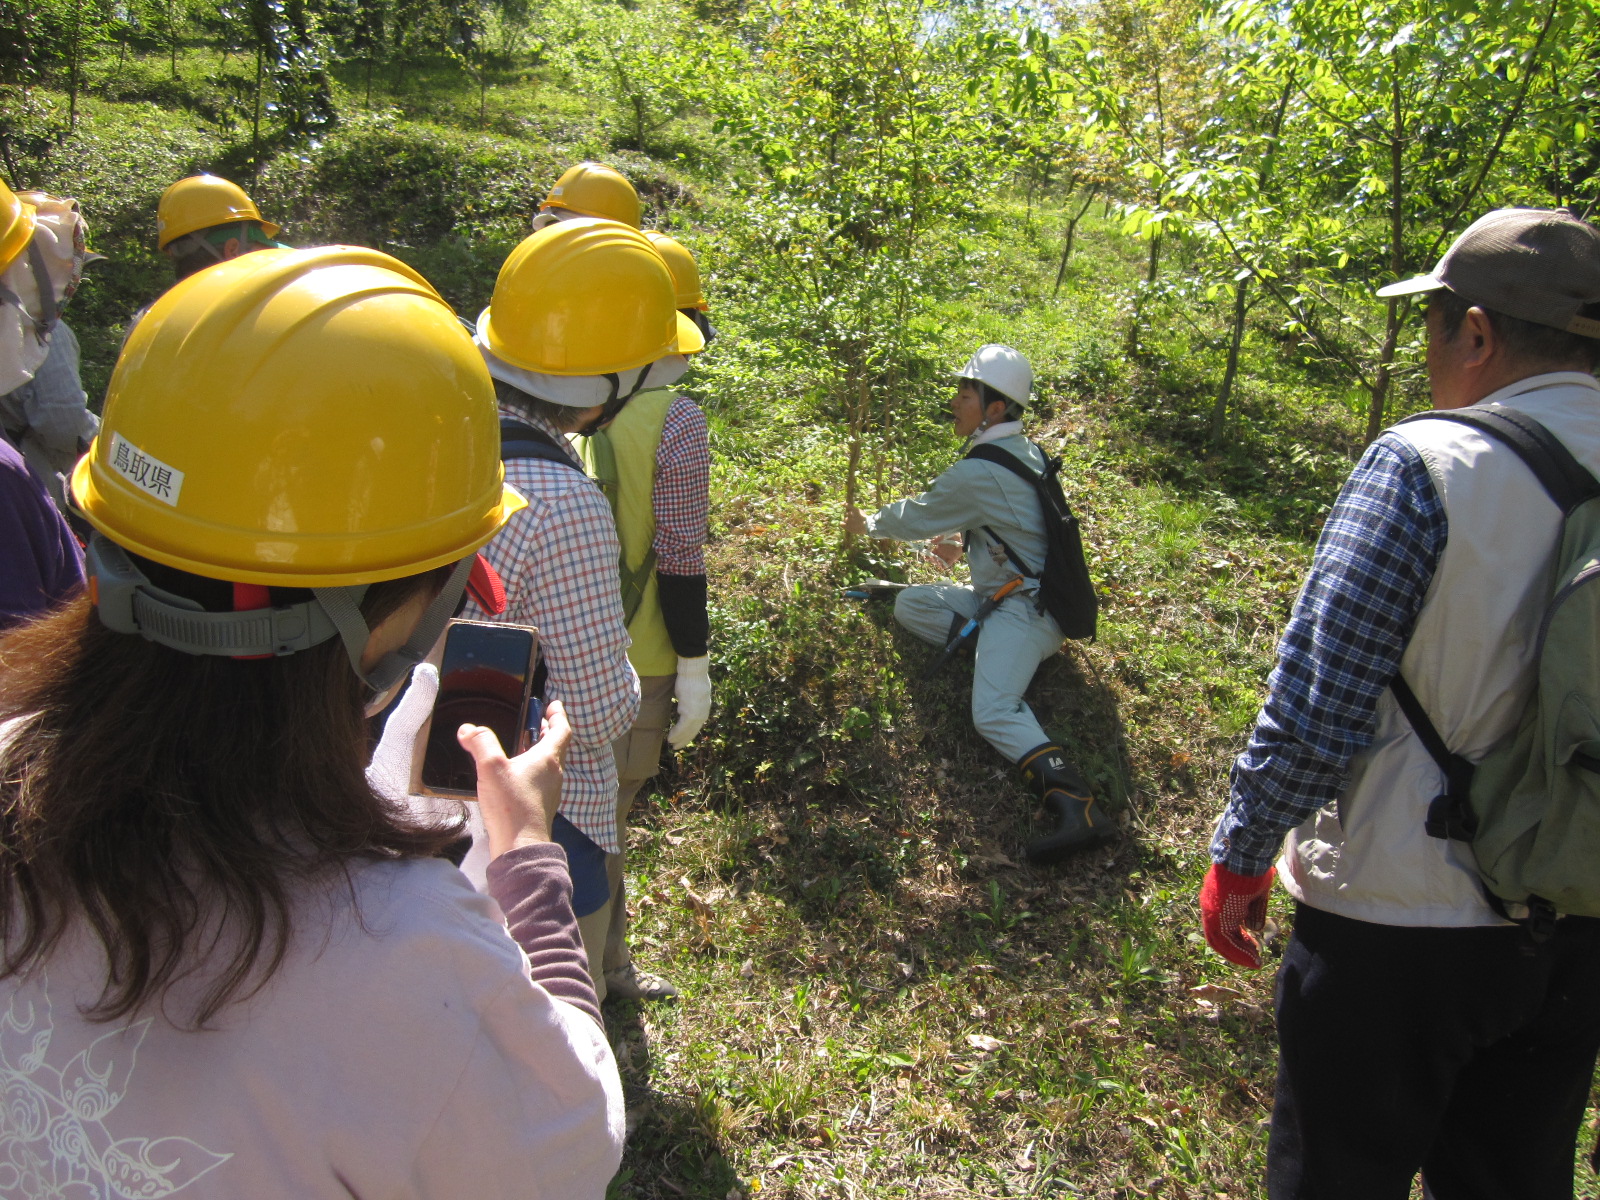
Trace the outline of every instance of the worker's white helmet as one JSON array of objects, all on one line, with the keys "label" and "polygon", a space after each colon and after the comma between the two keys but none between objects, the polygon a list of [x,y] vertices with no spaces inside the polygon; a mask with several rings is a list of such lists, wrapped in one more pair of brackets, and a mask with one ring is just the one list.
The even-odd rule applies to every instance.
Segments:
[{"label": "worker's white helmet", "polygon": [[1023,408],[1027,406],[1033,380],[1032,370],[1026,358],[1013,348],[998,344],[985,344],[974,353],[959,373],[961,379],[983,382]]}]

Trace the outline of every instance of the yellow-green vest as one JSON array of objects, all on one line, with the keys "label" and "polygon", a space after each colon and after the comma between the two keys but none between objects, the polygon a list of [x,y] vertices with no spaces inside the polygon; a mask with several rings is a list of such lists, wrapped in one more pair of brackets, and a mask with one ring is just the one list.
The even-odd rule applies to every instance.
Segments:
[{"label": "yellow-green vest", "polygon": [[633,641],[628,657],[640,677],[676,674],[678,658],[669,638],[659,603],[653,544],[656,528],[653,500],[657,454],[667,413],[677,393],[663,387],[636,394],[606,428],[588,437],[574,439],[588,473],[596,480],[612,506],[621,548],[619,571],[628,631]]}]

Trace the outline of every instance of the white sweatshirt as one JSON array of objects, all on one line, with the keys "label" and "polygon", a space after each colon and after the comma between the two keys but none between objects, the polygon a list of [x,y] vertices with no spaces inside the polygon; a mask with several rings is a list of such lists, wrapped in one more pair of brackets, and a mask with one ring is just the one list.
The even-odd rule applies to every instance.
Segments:
[{"label": "white sweatshirt", "polygon": [[[359,918],[342,883],[297,905],[295,939],[281,968],[254,998],[228,1007],[206,1031],[178,1028],[157,1011],[109,1024],[88,1022],[78,1010],[98,997],[105,964],[98,942],[78,929],[28,978],[0,981],[0,1196],[295,1197],[299,1200],[434,1197],[599,1199],[619,1163],[623,1139],[621,1089],[612,1053],[594,1012],[572,920],[564,857],[555,846],[535,846],[507,855],[490,867],[489,888],[540,966],[531,979],[529,961],[492,908],[447,861],[359,863],[351,871]],[[185,984],[171,993],[167,1007],[177,1017],[194,992]]]}]

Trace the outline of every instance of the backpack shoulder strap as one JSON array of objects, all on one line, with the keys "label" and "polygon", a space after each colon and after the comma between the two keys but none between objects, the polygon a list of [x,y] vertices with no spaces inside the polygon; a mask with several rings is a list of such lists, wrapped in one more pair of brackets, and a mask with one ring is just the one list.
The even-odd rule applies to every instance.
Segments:
[{"label": "backpack shoulder strap", "polygon": [[[1600,482],[1573,457],[1563,444],[1538,421],[1513,409],[1497,404],[1453,410],[1430,411],[1407,418],[1399,424],[1426,419],[1443,419],[1472,427],[1509,447],[1532,472],[1566,519],[1581,504],[1600,495]],[[1447,781],[1447,791],[1431,802],[1425,828],[1432,837],[1470,840],[1476,821],[1468,799],[1474,767],[1466,760],[1450,751],[1426,712],[1402,676],[1396,675],[1390,687],[1402,712]]]},{"label": "backpack shoulder strap", "polygon": [[582,469],[546,432],[508,418],[500,421],[501,445],[501,457],[503,461],[522,459],[536,459],[554,462],[583,473]]},{"label": "backpack shoulder strap", "polygon": [[1600,481],[1577,461],[1562,443],[1540,423],[1527,415],[1503,405],[1494,404],[1453,410],[1428,411],[1405,419],[1401,424],[1424,419],[1443,419],[1472,427],[1508,446],[1529,468],[1565,517],[1586,501],[1600,496]]},{"label": "backpack shoulder strap", "polygon": [[1029,468],[1014,455],[992,443],[985,443],[972,447],[963,458],[975,459],[1003,467],[1031,484],[1037,485],[1041,479],[1040,475]]},{"label": "backpack shoulder strap", "polygon": [[[1042,485],[1043,476],[1030,469],[1013,454],[991,443],[985,443],[972,447],[963,458],[975,459],[997,465],[1011,472],[1037,489]],[[995,543],[999,545],[1018,572],[1028,578],[1038,578],[1040,571],[1027,566],[1009,545],[987,524],[982,529]]]}]

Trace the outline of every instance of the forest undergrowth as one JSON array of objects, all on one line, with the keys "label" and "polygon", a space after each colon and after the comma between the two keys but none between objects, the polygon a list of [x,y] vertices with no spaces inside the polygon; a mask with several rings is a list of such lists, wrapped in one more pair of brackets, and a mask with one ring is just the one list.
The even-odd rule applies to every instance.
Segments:
[{"label": "forest undergrowth", "polygon": [[[913,547],[840,547],[846,447],[838,398],[809,384],[809,365],[772,349],[761,279],[728,232],[741,201],[737,156],[698,118],[681,119],[646,152],[620,149],[586,97],[534,72],[480,93],[445,63],[419,64],[404,79],[340,69],[340,124],[320,141],[262,164],[253,193],[296,245],[339,239],[376,245],[416,265],[469,318],[487,301],[499,263],[560,168],[587,156],[615,162],[638,183],[649,221],[674,231],[699,255],[721,340],[685,382],[711,415],[714,459],[711,575],[715,712],[700,739],[640,800],[630,864],[635,957],[682,987],[676,1005],[608,1007],[608,1022],[627,1090],[630,1143],[612,1197],[687,1198],[1259,1197],[1274,1061],[1270,972],[1240,973],[1204,947],[1195,903],[1231,760],[1243,746],[1321,518],[1361,444],[1365,400],[1307,358],[1266,312],[1250,326],[1226,444],[1206,436],[1227,333],[1214,315],[1195,317],[1180,294],[1140,302],[1171,310],[1131,348],[1126,331],[1147,251],[1100,205],[1087,211],[1057,293],[1062,230],[1078,206],[1008,195],[962,235],[961,286],[918,321],[936,371],[865,479],[866,504],[895,499],[928,482],[959,449],[942,416],[953,371],[981,341],[1008,341],[1030,355],[1039,379],[1031,434],[1062,461],[1066,494],[1080,516],[1103,608],[1098,639],[1070,645],[1039,671],[1028,699],[1103,795],[1123,834],[1116,844],[1049,871],[1028,867],[1020,854],[1035,816],[1015,773],[971,730],[967,661],[923,681],[929,651],[894,626],[887,607],[843,598],[841,588],[868,573],[919,581],[948,577]],[[129,315],[167,283],[152,237],[156,199],[166,183],[201,167],[245,176],[244,151],[203,118],[204,49],[186,51],[169,80],[162,59],[132,59],[80,105],[78,132],[28,163],[28,184],[79,196],[103,263],[67,311],[85,346],[85,380],[98,403]],[[1396,415],[1423,405],[1415,371],[1401,378]],[[1274,954],[1292,917],[1280,891],[1273,905]]]}]

